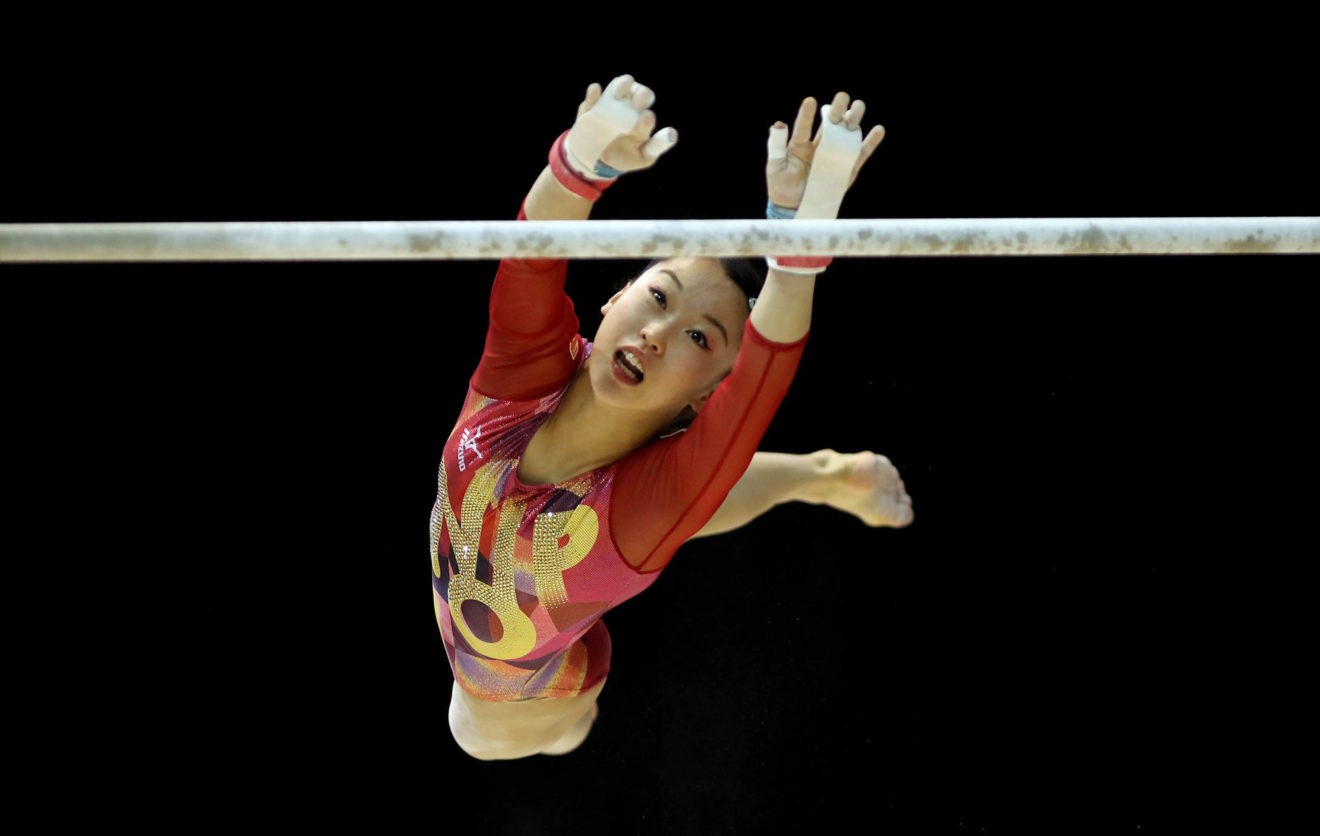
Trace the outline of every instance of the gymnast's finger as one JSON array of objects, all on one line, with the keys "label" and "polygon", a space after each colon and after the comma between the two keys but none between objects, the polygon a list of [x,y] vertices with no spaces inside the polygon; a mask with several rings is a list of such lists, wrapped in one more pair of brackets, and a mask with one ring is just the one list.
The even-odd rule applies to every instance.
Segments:
[{"label": "gymnast's finger", "polygon": [[592,107],[600,98],[602,94],[602,88],[599,83],[593,82],[588,87],[584,99],[580,104],[578,108],[578,115],[580,116]]}]

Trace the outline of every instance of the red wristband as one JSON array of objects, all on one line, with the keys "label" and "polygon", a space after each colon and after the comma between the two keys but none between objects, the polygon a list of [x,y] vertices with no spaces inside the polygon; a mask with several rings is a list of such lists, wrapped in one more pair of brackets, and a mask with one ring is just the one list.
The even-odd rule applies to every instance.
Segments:
[{"label": "red wristband", "polygon": [[549,166],[557,181],[575,195],[594,202],[599,198],[604,190],[614,183],[614,179],[602,180],[592,180],[579,175],[568,162],[565,155],[564,143],[570,131],[566,131],[556,139],[549,152]]},{"label": "red wristband", "polygon": [[768,258],[770,265],[777,269],[783,269],[787,272],[813,273],[823,271],[832,263],[833,256],[774,256]]}]

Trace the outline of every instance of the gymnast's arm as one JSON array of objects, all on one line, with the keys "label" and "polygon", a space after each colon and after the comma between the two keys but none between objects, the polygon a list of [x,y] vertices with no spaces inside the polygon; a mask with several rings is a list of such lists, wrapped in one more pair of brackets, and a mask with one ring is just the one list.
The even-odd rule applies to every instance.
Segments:
[{"label": "gymnast's arm", "polygon": [[578,116],[572,128],[554,145],[550,164],[543,169],[524,202],[525,218],[532,220],[583,220],[589,217],[593,202],[621,174],[649,168],[677,142],[677,131],[671,127],[656,132],[657,116],[651,109],[655,96],[652,90],[629,75],[615,77],[605,89],[598,83],[591,84],[578,108]]},{"label": "gymnast's arm", "polygon": [[[802,101],[790,135],[787,124],[776,122],[771,128],[767,148],[766,178],[769,201],[778,211],[804,219],[835,218],[844,194],[855,180],[858,172],[883,140],[884,127],[876,125],[863,138],[860,125],[866,109],[861,99],[850,102],[848,94],[840,91],[821,113],[821,125],[813,138],[812,129],[818,105],[810,96]],[[809,331],[816,274],[826,268],[830,258],[769,258],[766,283],[750,316],[759,334],[774,342],[794,342]],[[810,174],[812,191],[806,191]]]},{"label": "gymnast's arm", "polygon": [[[624,508],[647,508],[643,518],[632,517],[628,526],[614,526],[614,537],[624,559],[641,572],[661,569],[679,546],[710,520],[749,465],[769,423],[795,373],[809,329],[815,276],[829,265],[829,257],[776,256],[767,258],[767,279],[755,303],[735,366],[682,436],[667,438],[622,461],[616,481],[612,515]],[[766,168],[768,195],[776,217],[833,218],[859,169],[883,139],[883,129],[877,126],[864,138],[859,127],[866,106],[841,91],[821,113],[822,125],[814,139],[811,134],[816,115],[816,100],[807,97],[800,106],[790,141],[788,126],[779,121],[771,127]]]},{"label": "gymnast's arm", "polygon": [[[557,138],[550,149],[548,162],[522,203],[519,220],[583,220],[589,216],[593,201],[621,174],[650,167],[678,138],[672,127],[655,133],[654,93],[627,74],[614,78],[605,89],[595,82],[588,88],[572,127]],[[538,397],[559,388],[575,366],[578,355],[577,320],[571,300],[563,292],[567,263],[564,259],[506,258],[500,264],[492,291],[489,310],[490,322],[483,358],[471,383],[479,393],[508,400]]]}]

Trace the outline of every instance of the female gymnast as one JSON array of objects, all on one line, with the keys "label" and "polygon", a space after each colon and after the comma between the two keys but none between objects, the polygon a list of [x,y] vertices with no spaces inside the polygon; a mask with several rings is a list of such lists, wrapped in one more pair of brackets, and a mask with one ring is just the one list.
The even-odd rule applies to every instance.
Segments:
[{"label": "female gymnast", "polygon": [[[749,259],[669,258],[652,264],[606,302],[594,341],[580,337],[573,305],[565,294],[566,260],[504,259],[494,279],[486,344],[461,413],[444,448],[430,527],[436,617],[455,679],[448,715],[456,743],[475,759],[494,760],[571,752],[588,736],[609,669],[611,645],[602,614],[649,587],[686,539],[733,530],[782,502],[799,501],[832,505],[873,526],[906,527],[914,517],[898,470],[882,455],[822,450],[802,456],[755,450],[793,377],[807,339],[815,280],[830,258],[779,256],[749,274]],[[626,75],[589,87],[573,124],[551,147],[548,163],[523,201],[519,220],[586,220],[596,199],[621,174],[650,168],[678,139],[672,127],[657,132],[652,90]],[[863,103],[840,91],[818,114],[815,99],[803,99],[792,128],[780,121],[770,128],[767,150],[768,217],[834,218],[844,194],[884,136],[881,126],[862,134]]]}]

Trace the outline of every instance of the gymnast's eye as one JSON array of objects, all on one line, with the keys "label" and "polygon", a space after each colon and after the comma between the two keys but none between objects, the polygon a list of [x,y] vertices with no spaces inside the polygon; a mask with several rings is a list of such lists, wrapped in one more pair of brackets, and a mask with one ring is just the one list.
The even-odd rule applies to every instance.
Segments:
[{"label": "gymnast's eye", "polygon": [[650,290],[652,296],[658,303],[663,310],[666,306],[667,298],[663,291],[656,287],[651,287]]},{"label": "gymnast's eye", "polygon": [[691,329],[687,332],[694,342],[705,350],[710,350],[708,341],[703,332],[698,329]]}]

